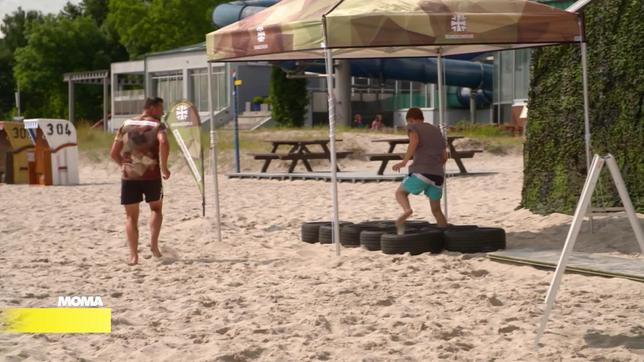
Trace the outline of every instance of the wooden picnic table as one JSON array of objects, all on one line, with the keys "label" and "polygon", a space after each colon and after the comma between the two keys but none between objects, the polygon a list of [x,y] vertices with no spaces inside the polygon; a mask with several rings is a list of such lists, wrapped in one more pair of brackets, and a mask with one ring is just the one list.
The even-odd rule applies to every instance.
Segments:
[{"label": "wooden picnic table", "polygon": [[[293,172],[298,162],[302,161],[307,171],[312,172],[313,170],[308,160],[319,159],[326,159],[331,160],[331,154],[328,147],[329,139],[297,140],[289,140],[284,139],[280,140],[271,140],[265,141],[272,145],[271,153],[266,153],[252,154],[256,160],[265,160],[261,170],[262,173],[266,172],[272,160],[280,159],[281,160],[291,160],[288,170],[289,174]],[[346,158],[351,152],[336,151],[336,158]],[[287,153],[278,153],[279,146],[286,146],[290,147]],[[323,152],[312,152],[309,146],[319,146]],[[343,141],[337,138],[336,142]],[[336,166],[337,171],[340,171],[339,167]]]},{"label": "wooden picnic table", "polygon": [[[394,153],[394,150],[397,145],[409,143],[409,138],[391,138],[389,139],[380,139],[372,140],[372,142],[383,142],[389,144],[389,148],[386,154],[369,154],[367,155],[371,161],[382,161],[378,172],[379,176],[383,174],[389,161],[394,160],[403,160],[405,153]],[[456,151],[452,141],[463,138],[462,136],[448,136],[447,144],[449,151],[449,157],[455,161],[461,173],[468,173],[462,161],[462,158],[472,158],[475,153],[483,152],[480,150],[470,150]]]}]

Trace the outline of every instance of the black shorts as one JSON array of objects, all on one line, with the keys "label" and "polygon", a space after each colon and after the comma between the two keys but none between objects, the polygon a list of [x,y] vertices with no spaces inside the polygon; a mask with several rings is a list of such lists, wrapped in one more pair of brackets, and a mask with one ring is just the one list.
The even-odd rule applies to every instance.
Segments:
[{"label": "black shorts", "polygon": [[121,195],[121,204],[123,205],[139,203],[143,201],[143,197],[145,194],[145,201],[148,203],[159,200],[163,198],[162,179],[156,180],[122,180]]}]

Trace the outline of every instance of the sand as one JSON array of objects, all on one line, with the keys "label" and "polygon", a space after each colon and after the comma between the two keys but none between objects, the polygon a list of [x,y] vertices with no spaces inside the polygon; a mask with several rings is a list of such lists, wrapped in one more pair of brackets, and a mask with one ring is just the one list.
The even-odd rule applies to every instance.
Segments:
[{"label": "sand", "polygon": [[[128,267],[122,208],[119,204],[120,180],[115,165],[83,161],[80,187],[35,187],[0,184],[0,306],[55,307],[59,295],[99,295],[113,314],[111,335],[0,335],[0,361],[134,360],[141,361],[407,361],[460,360],[542,361],[547,360],[644,361],[644,284],[627,280],[566,274],[540,350],[532,347],[552,271],[492,262],[483,255],[454,253],[390,256],[361,249],[343,249],[341,258],[336,257],[332,246],[312,245],[299,241],[301,222],[331,219],[330,184],[317,181],[229,180],[220,176],[221,200],[224,242],[215,241],[212,207],[205,219],[201,218],[200,196],[184,165],[175,162],[172,177],[165,185],[165,218],[160,241],[163,258],[152,258],[148,245],[148,210],[143,208],[141,219],[140,266]],[[519,208],[522,174],[522,156],[484,153],[465,161],[473,175],[449,179],[449,222],[503,227],[507,230],[508,247],[561,248],[572,217],[556,213],[545,217]],[[393,198],[396,183],[346,184],[339,185],[341,219],[356,222],[371,219],[394,219],[400,211]],[[591,235],[586,222],[576,250],[637,258],[638,247],[625,216],[599,218]],[[425,199],[413,198],[414,218],[429,218],[429,207]],[[343,169],[377,169],[377,163],[345,159]],[[342,135],[347,145],[364,143],[365,136]],[[254,169],[261,165],[244,158],[245,168]],[[210,201],[213,196],[210,177],[207,192]]]}]

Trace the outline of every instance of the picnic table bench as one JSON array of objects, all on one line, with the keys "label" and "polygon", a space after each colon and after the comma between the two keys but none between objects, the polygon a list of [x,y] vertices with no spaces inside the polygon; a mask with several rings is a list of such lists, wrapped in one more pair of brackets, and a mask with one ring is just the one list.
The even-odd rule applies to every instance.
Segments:
[{"label": "picnic table bench", "polygon": [[[329,139],[318,139],[316,140],[278,140],[266,141],[272,144],[272,148],[271,152],[265,153],[251,153],[255,160],[264,160],[261,170],[262,173],[265,173],[273,160],[284,160],[291,161],[288,168],[288,173],[292,173],[299,161],[302,161],[307,171],[312,172],[313,170],[308,160],[313,160],[324,159],[331,160],[331,154],[327,146]],[[353,152],[346,151],[336,151],[336,158],[341,159],[345,158]],[[315,145],[322,147],[322,152],[311,152],[308,146]],[[277,153],[278,148],[283,145],[291,148],[285,153]],[[340,171],[339,167],[336,166],[337,171]]]},{"label": "picnic table bench", "polygon": [[[409,144],[409,138],[396,138],[394,139],[379,139],[371,141],[373,142],[384,142],[389,143],[389,148],[387,153],[376,153],[366,154],[369,161],[380,161],[381,164],[377,173],[379,175],[383,174],[389,161],[403,160],[405,153],[394,153],[393,151],[398,144]],[[461,159],[468,158],[473,158],[476,153],[484,152],[481,150],[462,150],[458,151],[454,148],[453,143],[454,140],[464,138],[460,136],[448,136],[449,159],[450,158],[454,159],[461,173],[468,173]]]}]

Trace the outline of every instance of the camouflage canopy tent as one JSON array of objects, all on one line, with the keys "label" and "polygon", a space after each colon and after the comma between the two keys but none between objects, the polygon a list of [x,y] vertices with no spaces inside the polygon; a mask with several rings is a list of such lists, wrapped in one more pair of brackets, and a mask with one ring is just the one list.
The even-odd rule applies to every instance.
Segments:
[{"label": "camouflage canopy tent", "polygon": [[[329,105],[329,116],[334,234],[337,254],[340,253],[339,238],[335,148],[335,119],[333,85],[333,59],[424,57],[438,57],[439,109],[439,121],[445,137],[447,133],[443,115],[445,109],[443,83],[442,56],[569,43],[581,43],[584,69],[584,91],[586,93],[584,28],[580,15],[526,0],[389,0],[283,0],[263,11],[206,35],[208,61],[266,61],[324,59],[326,63]],[[586,125],[587,141],[590,137]]]}]

